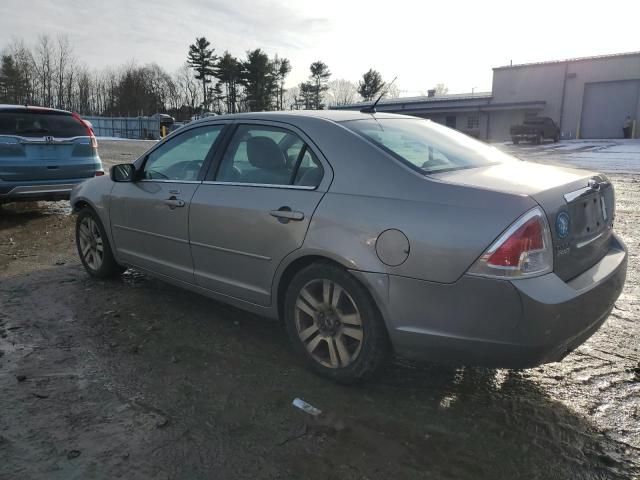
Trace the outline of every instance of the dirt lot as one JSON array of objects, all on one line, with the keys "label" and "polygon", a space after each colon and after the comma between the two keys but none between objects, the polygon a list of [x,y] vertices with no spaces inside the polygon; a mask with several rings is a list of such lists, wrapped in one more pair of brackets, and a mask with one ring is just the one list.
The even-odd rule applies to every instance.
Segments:
[{"label": "dirt lot", "polygon": [[[616,173],[611,177],[617,187],[617,228],[631,250],[626,288],[604,328],[563,362],[525,371],[460,369],[396,361],[368,385],[346,388],[329,383],[300,368],[279,325],[130,271],[120,280],[105,282],[90,279],[83,271],[75,253],[72,221],[67,202],[7,205],[0,212],[0,479],[156,478],[161,479],[256,478],[365,479],[390,478],[627,479],[640,477],[640,210],[640,173]],[[106,164],[131,160],[152,144],[145,142],[101,142],[101,153]],[[575,153],[543,147],[521,147],[516,153],[535,160],[577,164]],[[290,404],[298,396],[328,413],[314,423]]]}]

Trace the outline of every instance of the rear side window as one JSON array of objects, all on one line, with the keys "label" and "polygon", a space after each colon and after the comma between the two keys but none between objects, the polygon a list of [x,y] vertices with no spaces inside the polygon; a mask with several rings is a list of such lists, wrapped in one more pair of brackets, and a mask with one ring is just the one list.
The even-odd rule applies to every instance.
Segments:
[{"label": "rear side window", "polygon": [[428,120],[394,118],[374,119],[346,121],[342,124],[412,168],[426,175],[440,172],[485,166],[502,162],[509,162],[518,160],[486,144],[461,133]]},{"label": "rear side window", "polygon": [[33,111],[26,110],[19,112],[4,112],[0,111],[0,135],[12,135],[26,137],[38,137],[49,136],[61,138],[66,138],[82,136],[88,136],[87,128],[71,115],[66,113]]},{"label": "rear side window", "polygon": [[291,131],[277,127],[254,125],[240,125],[236,131],[223,158],[216,178],[218,182],[240,183],[258,185],[293,185],[311,187],[317,187],[323,176],[323,169],[321,163],[300,137]]}]

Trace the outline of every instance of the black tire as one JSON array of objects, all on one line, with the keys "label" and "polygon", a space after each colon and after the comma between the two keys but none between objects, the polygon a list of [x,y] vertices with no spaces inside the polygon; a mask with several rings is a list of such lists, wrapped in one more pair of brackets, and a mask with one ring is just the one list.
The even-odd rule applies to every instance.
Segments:
[{"label": "black tire", "polygon": [[[97,214],[89,207],[85,207],[78,213],[76,221],[76,230],[75,234],[78,253],[81,261],[86,271],[93,277],[102,279],[111,278],[118,276],[124,272],[126,268],[116,263],[106,232]],[[102,259],[96,269],[96,264],[91,265],[83,254],[81,246],[81,226],[88,219],[92,220],[99,232],[102,243],[103,252],[102,253]]]},{"label": "black tire", "polygon": [[556,134],[556,135],[553,140],[555,144],[556,143],[559,142],[560,138],[559,134]]},{"label": "black tire", "polygon": [[534,143],[537,144],[541,144],[543,142],[544,138],[543,134],[541,133],[539,133],[534,140]]},{"label": "black tire", "polygon": [[514,145],[518,145],[520,141],[519,139],[512,139],[512,141]]},{"label": "black tire", "polygon": [[[371,296],[364,286],[344,269],[329,263],[315,263],[300,271],[293,277],[286,292],[284,306],[284,318],[287,332],[295,350],[305,361],[308,367],[318,374],[339,383],[348,384],[358,382],[371,377],[387,358],[390,352],[390,344],[385,324]],[[361,332],[359,351],[347,366],[330,367],[322,364],[310,353],[298,333],[297,321],[296,304],[303,288],[315,282],[322,282],[328,280],[342,289],[342,302],[346,301],[355,306],[359,315]],[[319,330],[316,335],[310,336],[309,339],[322,336]],[[336,334],[349,341],[351,337],[344,337],[342,333]],[[332,293],[339,290],[332,286]],[[319,325],[313,318],[312,325]],[[337,358],[343,358],[342,352]],[[342,324],[336,328],[346,327]],[[337,346],[336,339],[333,346]],[[333,352],[340,352],[339,348]],[[340,342],[344,346],[342,338]]]}]

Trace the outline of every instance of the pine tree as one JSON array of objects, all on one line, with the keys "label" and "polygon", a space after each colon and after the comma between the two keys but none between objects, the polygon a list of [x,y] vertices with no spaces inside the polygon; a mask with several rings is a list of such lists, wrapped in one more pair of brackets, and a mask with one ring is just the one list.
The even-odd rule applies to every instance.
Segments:
[{"label": "pine tree", "polygon": [[277,88],[277,80],[273,71],[272,65],[267,54],[260,49],[247,52],[247,60],[242,63],[242,69],[241,82],[245,89],[245,98],[249,111],[263,111],[272,110],[272,102],[274,94]]},{"label": "pine tree", "polygon": [[328,83],[331,73],[327,65],[320,61],[318,61],[311,64],[310,69],[311,73],[310,78],[310,84],[312,88],[311,94],[313,102],[311,108],[318,110],[324,109],[323,98],[324,94],[328,89]]},{"label": "pine tree", "polygon": [[207,84],[211,83],[210,77],[215,74],[215,66],[217,57],[213,53],[215,49],[209,48],[210,42],[205,37],[197,38],[195,43],[189,46],[188,59],[187,64],[196,71],[195,78],[202,82],[203,102],[203,106],[206,111],[209,103],[207,93]]},{"label": "pine tree", "polygon": [[362,96],[365,101],[370,101],[376,98],[385,86],[385,82],[383,82],[382,77],[376,70],[371,69],[364,74],[362,79],[358,85],[358,93]]},{"label": "pine tree", "polygon": [[227,113],[235,113],[237,109],[238,84],[240,80],[241,72],[241,65],[237,58],[233,57],[229,52],[225,51],[224,55],[219,60],[216,67],[216,78],[224,84],[226,92],[226,109]]},{"label": "pine tree", "polygon": [[284,84],[286,76],[291,72],[291,65],[288,59],[285,58],[281,59],[276,55],[273,63],[274,73],[278,84],[276,94],[276,105],[279,110],[284,110],[284,95],[285,91]]}]

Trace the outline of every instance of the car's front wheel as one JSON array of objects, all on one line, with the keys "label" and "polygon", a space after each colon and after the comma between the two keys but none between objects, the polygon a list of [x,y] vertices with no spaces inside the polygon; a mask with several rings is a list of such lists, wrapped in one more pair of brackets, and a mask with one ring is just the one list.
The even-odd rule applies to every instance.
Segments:
[{"label": "car's front wheel", "polygon": [[295,275],[288,288],[285,299],[285,322],[289,336],[296,350],[312,369],[323,376],[342,383],[352,383],[363,379],[372,375],[388,356],[389,344],[385,325],[368,291],[352,276],[345,270],[331,264],[317,263],[305,268]]},{"label": "car's front wheel", "polygon": [[103,226],[97,214],[90,207],[85,207],[78,214],[76,221],[76,243],[81,262],[88,273],[93,276],[99,278],[107,278],[117,276],[126,269],[116,263],[109,241]]}]

